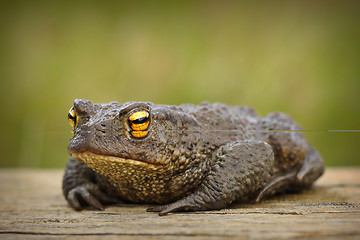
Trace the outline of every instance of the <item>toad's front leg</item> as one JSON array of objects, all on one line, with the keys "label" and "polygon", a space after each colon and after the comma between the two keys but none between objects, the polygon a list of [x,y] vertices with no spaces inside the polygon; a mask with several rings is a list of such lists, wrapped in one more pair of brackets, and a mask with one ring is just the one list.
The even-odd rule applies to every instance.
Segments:
[{"label": "toad's front leg", "polygon": [[82,210],[85,206],[89,206],[94,208],[98,210],[104,210],[103,204],[119,203],[120,201],[106,193],[99,185],[97,181],[100,176],[88,167],[83,163],[81,163],[74,159],[70,158],[67,164],[65,173],[63,179],[63,193],[70,206],[76,210]]},{"label": "toad's front leg", "polygon": [[272,177],[272,170],[274,162],[274,155],[270,145],[262,141],[246,141],[230,143],[219,148],[211,161],[211,169],[198,189],[193,193],[184,198],[173,203],[148,209],[149,212],[159,212],[159,215],[164,215],[170,212],[181,211],[190,211],[219,209],[223,208],[236,201],[240,202],[253,200],[262,188]]}]

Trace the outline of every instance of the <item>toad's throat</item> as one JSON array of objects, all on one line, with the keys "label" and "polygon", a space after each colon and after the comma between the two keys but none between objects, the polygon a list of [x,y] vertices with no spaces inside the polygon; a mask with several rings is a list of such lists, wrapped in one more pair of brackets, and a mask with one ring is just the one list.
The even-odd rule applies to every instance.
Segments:
[{"label": "toad's throat", "polygon": [[101,155],[86,151],[87,152],[71,153],[72,157],[81,162],[84,163],[94,171],[108,178],[110,184],[118,191],[121,198],[126,201],[136,202],[161,203],[167,203],[179,198],[183,195],[183,191],[175,191],[170,189],[166,183],[170,182],[172,174],[167,165],[163,164],[153,164],[137,160],[118,157]]},{"label": "toad's throat", "polygon": [[147,169],[157,171],[164,167],[163,165],[159,164],[155,164],[139,160],[118,157],[105,155],[96,154],[88,151],[77,153],[71,153],[71,156],[82,163],[86,163],[89,167],[98,172],[111,172],[115,170],[119,171],[122,167],[123,171],[127,168],[134,169]]}]

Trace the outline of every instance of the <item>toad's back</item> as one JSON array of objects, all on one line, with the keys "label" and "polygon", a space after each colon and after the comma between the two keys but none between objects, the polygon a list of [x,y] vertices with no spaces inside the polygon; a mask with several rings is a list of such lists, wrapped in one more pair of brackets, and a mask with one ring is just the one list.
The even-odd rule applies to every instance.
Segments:
[{"label": "toad's back", "polygon": [[274,168],[280,170],[284,170],[301,165],[306,156],[311,148],[301,132],[302,128],[296,123],[293,120],[289,115],[281,113],[270,113],[265,118],[258,116],[253,108],[240,106],[230,106],[219,103],[214,104],[204,103],[200,106],[194,105],[181,105],[184,111],[191,113],[202,126],[203,132],[207,139],[213,143],[218,145],[222,145],[230,141],[259,140],[264,141],[272,146],[275,156],[275,164]]}]

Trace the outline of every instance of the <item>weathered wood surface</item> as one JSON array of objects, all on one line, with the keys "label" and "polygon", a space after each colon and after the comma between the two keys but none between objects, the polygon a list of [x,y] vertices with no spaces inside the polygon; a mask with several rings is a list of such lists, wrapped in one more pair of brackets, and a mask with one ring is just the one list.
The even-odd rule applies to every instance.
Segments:
[{"label": "weathered wood surface", "polygon": [[99,239],[117,239],[121,238],[130,239],[235,239],[243,238],[262,239],[286,239],[293,238],[316,239],[360,239],[360,168],[334,168],[327,169],[326,173],[316,184],[312,190],[305,191],[301,194],[295,194],[278,196],[258,204],[235,205],[230,208],[222,210],[191,213],[178,213],[160,217],[154,213],[146,213],[145,209],[149,206],[141,205],[124,205],[108,207],[105,211],[87,211],[76,212],[69,208],[61,193],[61,186],[62,170],[0,170],[0,239]]}]

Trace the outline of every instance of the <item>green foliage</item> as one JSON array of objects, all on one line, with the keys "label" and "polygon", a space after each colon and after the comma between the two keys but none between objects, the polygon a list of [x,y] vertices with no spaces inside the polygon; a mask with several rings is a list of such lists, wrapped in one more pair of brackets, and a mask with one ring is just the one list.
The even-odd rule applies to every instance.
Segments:
[{"label": "green foliage", "polygon": [[359,1],[189,1],[113,1],[88,1],[84,2],[76,1],[1,1],[0,6],[0,96],[3,112],[1,119],[1,167],[64,167],[68,157],[66,147],[71,134],[66,116],[74,98],[82,98],[100,102],[138,100],[165,104],[198,103],[205,101],[254,106],[262,116],[271,111],[289,112],[305,129],[322,131],[306,132],[307,137],[322,154],[327,165],[359,165],[360,144],[360,133],[328,133],[326,129],[360,129],[360,66]]}]

